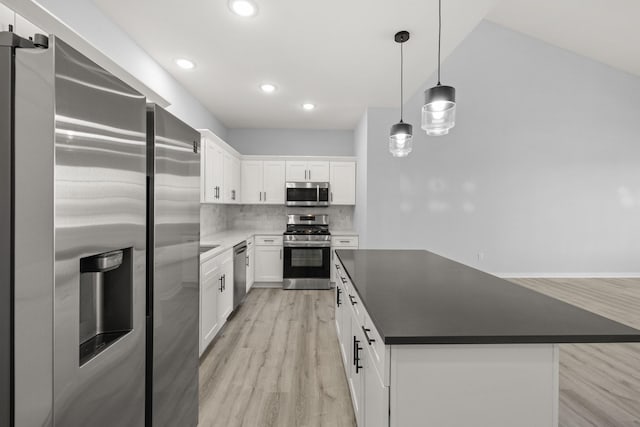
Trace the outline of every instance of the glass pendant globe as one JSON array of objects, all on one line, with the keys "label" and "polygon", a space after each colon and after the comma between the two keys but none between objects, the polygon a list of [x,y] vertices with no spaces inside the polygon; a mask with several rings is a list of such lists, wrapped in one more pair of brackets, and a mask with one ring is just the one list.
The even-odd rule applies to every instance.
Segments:
[{"label": "glass pendant globe", "polygon": [[389,152],[395,157],[407,157],[412,150],[413,146],[412,124],[400,122],[393,125],[390,132],[389,141]]},{"label": "glass pendant globe", "polygon": [[426,131],[427,135],[434,136],[446,135],[455,125],[455,115],[456,111],[455,94],[455,88],[448,86],[443,86],[439,85],[425,91],[425,103],[422,109],[422,128]]}]

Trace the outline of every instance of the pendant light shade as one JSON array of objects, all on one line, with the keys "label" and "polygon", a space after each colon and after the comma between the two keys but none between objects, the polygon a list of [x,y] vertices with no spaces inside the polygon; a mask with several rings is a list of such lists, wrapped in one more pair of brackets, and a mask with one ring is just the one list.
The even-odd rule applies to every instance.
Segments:
[{"label": "pendant light shade", "polygon": [[394,157],[406,157],[412,151],[413,145],[413,125],[401,121],[398,123],[394,124],[391,128],[389,140],[389,150]]},{"label": "pendant light shade", "polygon": [[422,114],[421,127],[426,131],[427,135],[434,136],[438,136],[448,134],[450,129],[455,126],[455,116],[456,108],[455,87],[449,86],[441,85],[440,81],[441,55],[441,30],[442,26],[441,11],[441,0],[439,0],[438,7],[438,80],[437,85],[425,91],[425,103],[422,108]]},{"label": "pendant light shade", "polygon": [[395,34],[394,39],[396,42],[400,44],[401,58],[400,81],[400,121],[391,127],[389,139],[389,152],[395,157],[406,157],[413,150],[413,125],[403,122],[403,43],[410,39],[410,33],[406,31],[401,31]]},{"label": "pendant light shade", "polygon": [[422,128],[426,131],[427,135],[435,136],[448,134],[449,130],[455,126],[455,114],[456,110],[455,97],[455,87],[438,85],[425,91],[425,103],[422,109]]}]

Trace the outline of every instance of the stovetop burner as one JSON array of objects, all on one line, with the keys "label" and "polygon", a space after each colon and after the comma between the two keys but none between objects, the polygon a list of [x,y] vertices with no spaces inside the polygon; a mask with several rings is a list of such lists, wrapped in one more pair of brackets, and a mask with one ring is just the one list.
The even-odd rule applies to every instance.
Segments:
[{"label": "stovetop burner", "polygon": [[288,215],[288,219],[287,228],[284,234],[287,235],[330,235],[327,217],[326,213],[319,215]]}]

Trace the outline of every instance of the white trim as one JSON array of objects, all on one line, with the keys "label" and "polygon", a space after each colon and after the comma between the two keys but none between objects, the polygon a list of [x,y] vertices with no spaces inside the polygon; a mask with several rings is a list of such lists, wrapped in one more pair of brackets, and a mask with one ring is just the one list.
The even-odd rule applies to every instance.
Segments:
[{"label": "white trim", "polygon": [[520,278],[640,278],[640,272],[566,272],[558,273],[560,272],[542,273],[492,273],[491,274],[506,279],[511,278],[515,279]]}]

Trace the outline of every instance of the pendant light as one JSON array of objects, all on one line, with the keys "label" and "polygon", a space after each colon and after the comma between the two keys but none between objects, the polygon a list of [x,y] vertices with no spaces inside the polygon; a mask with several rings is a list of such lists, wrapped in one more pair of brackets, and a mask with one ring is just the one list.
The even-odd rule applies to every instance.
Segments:
[{"label": "pendant light", "polygon": [[412,150],[413,144],[412,125],[408,123],[403,122],[403,43],[409,40],[410,36],[409,32],[405,31],[401,31],[396,33],[394,38],[396,42],[400,44],[401,63],[400,72],[400,121],[391,127],[389,139],[389,152],[395,157],[406,157]]},{"label": "pendant light", "polygon": [[438,79],[437,85],[425,91],[425,103],[422,109],[422,128],[426,131],[427,135],[435,136],[448,134],[449,130],[455,126],[455,112],[456,108],[455,97],[455,87],[449,86],[441,85],[440,79],[441,55],[441,30],[442,26],[441,11],[441,0],[438,0],[438,72],[437,70]]}]

